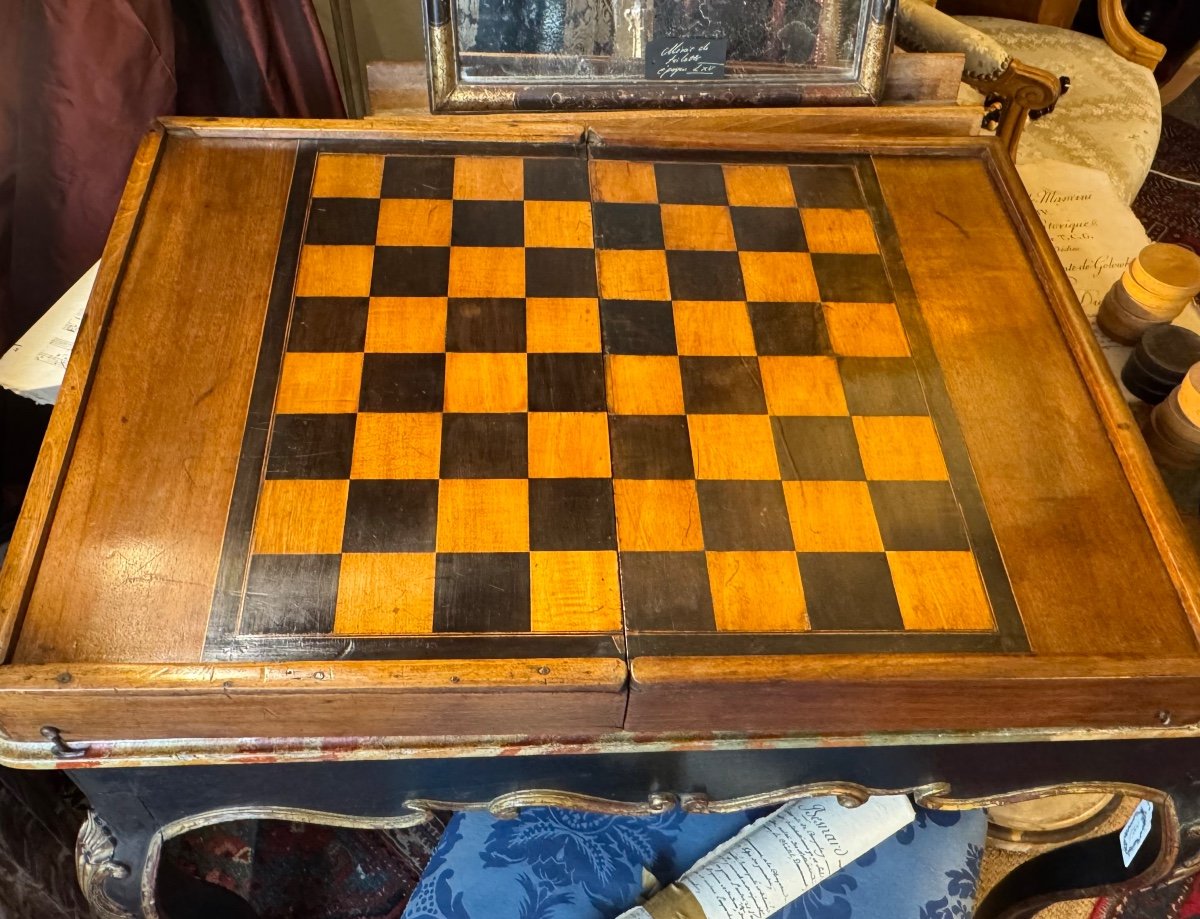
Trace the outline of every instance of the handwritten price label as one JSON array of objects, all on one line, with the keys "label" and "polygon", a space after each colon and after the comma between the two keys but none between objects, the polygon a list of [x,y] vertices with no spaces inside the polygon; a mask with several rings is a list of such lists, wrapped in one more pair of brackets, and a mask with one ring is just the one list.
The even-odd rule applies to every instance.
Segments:
[{"label": "handwritten price label", "polygon": [[1125,867],[1129,867],[1134,858],[1151,831],[1153,814],[1153,806],[1150,801],[1142,800],[1130,817],[1121,832],[1119,837],[1122,857]]},{"label": "handwritten price label", "polygon": [[648,44],[646,54],[646,75],[648,79],[668,81],[687,80],[710,80],[724,78],[728,43],[726,39],[706,37],[682,38],[663,37],[654,39]]}]

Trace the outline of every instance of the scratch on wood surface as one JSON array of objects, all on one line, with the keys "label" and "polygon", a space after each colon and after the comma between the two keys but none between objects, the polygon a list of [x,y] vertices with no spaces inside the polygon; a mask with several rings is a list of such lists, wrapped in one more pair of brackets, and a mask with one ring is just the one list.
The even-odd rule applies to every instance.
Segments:
[{"label": "scratch on wood surface", "polygon": [[964,238],[969,239],[970,237],[970,232],[957,221],[948,215],[939,210],[935,209],[934,212],[956,228]]}]

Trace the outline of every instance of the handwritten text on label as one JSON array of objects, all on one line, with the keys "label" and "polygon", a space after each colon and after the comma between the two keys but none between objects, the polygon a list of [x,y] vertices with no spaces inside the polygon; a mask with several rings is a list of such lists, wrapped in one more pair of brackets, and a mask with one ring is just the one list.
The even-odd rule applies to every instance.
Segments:
[{"label": "handwritten text on label", "polygon": [[662,37],[654,39],[648,44],[646,54],[646,78],[658,80],[718,79],[724,77],[727,46],[727,39],[705,37],[683,38]]}]

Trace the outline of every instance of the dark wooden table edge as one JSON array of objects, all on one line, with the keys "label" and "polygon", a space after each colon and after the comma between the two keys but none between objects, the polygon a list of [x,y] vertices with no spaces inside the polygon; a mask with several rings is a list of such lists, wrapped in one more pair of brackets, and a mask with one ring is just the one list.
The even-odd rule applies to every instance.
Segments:
[{"label": "dark wooden table edge", "polygon": [[577,735],[502,735],[447,738],[443,736],[351,736],[329,737],[279,736],[214,738],[174,738],[139,740],[90,740],[77,744],[83,755],[69,760],[56,757],[45,741],[17,741],[0,733],[0,767],[33,770],[77,770],[188,766],[370,762],[398,760],[516,758],[561,755],[685,753],[750,750],[848,750],[899,747],[928,748],[1040,743],[1081,745],[1091,743],[1200,740],[1200,724],[1148,727],[1120,726],[1101,728],[1062,727],[988,730],[817,733],[647,732],[615,731]]}]

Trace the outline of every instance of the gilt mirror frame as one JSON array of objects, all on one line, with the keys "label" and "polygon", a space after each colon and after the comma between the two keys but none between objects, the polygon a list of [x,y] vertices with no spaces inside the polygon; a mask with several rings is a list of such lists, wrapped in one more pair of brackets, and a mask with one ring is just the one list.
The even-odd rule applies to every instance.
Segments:
[{"label": "gilt mirror frame", "polygon": [[[893,38],[896,0],[424,0],[431,110],[435,112],[521,111],[875,104],[881,100]],[[688,34],[678,34],[663,26],[663,11],[689,13],[724,1],[727,8],[759,2],[769,14],[766,22],[751,17],[701,29],[682,27]],[[584,8],[608,30],[587,55],[575,49],[550,48],[556,21],[560,39],[573,4]],[[690,71],[686,79],[661,78],[663,55],[684,43],[700,43],[686,59],[713,58],[695,66],[720,68],[719,76],[706,77]],[[532,21],[540,48],[512,47],[512,3],[524,9],[526,30]],[[748,55],[720,33],[733,34],[737,25],[757,30],[767,40]],[[481,42],[479,25],[504,20],[504,29]],[[543,21],[534,9],[548,8],[558,15]]]}]

